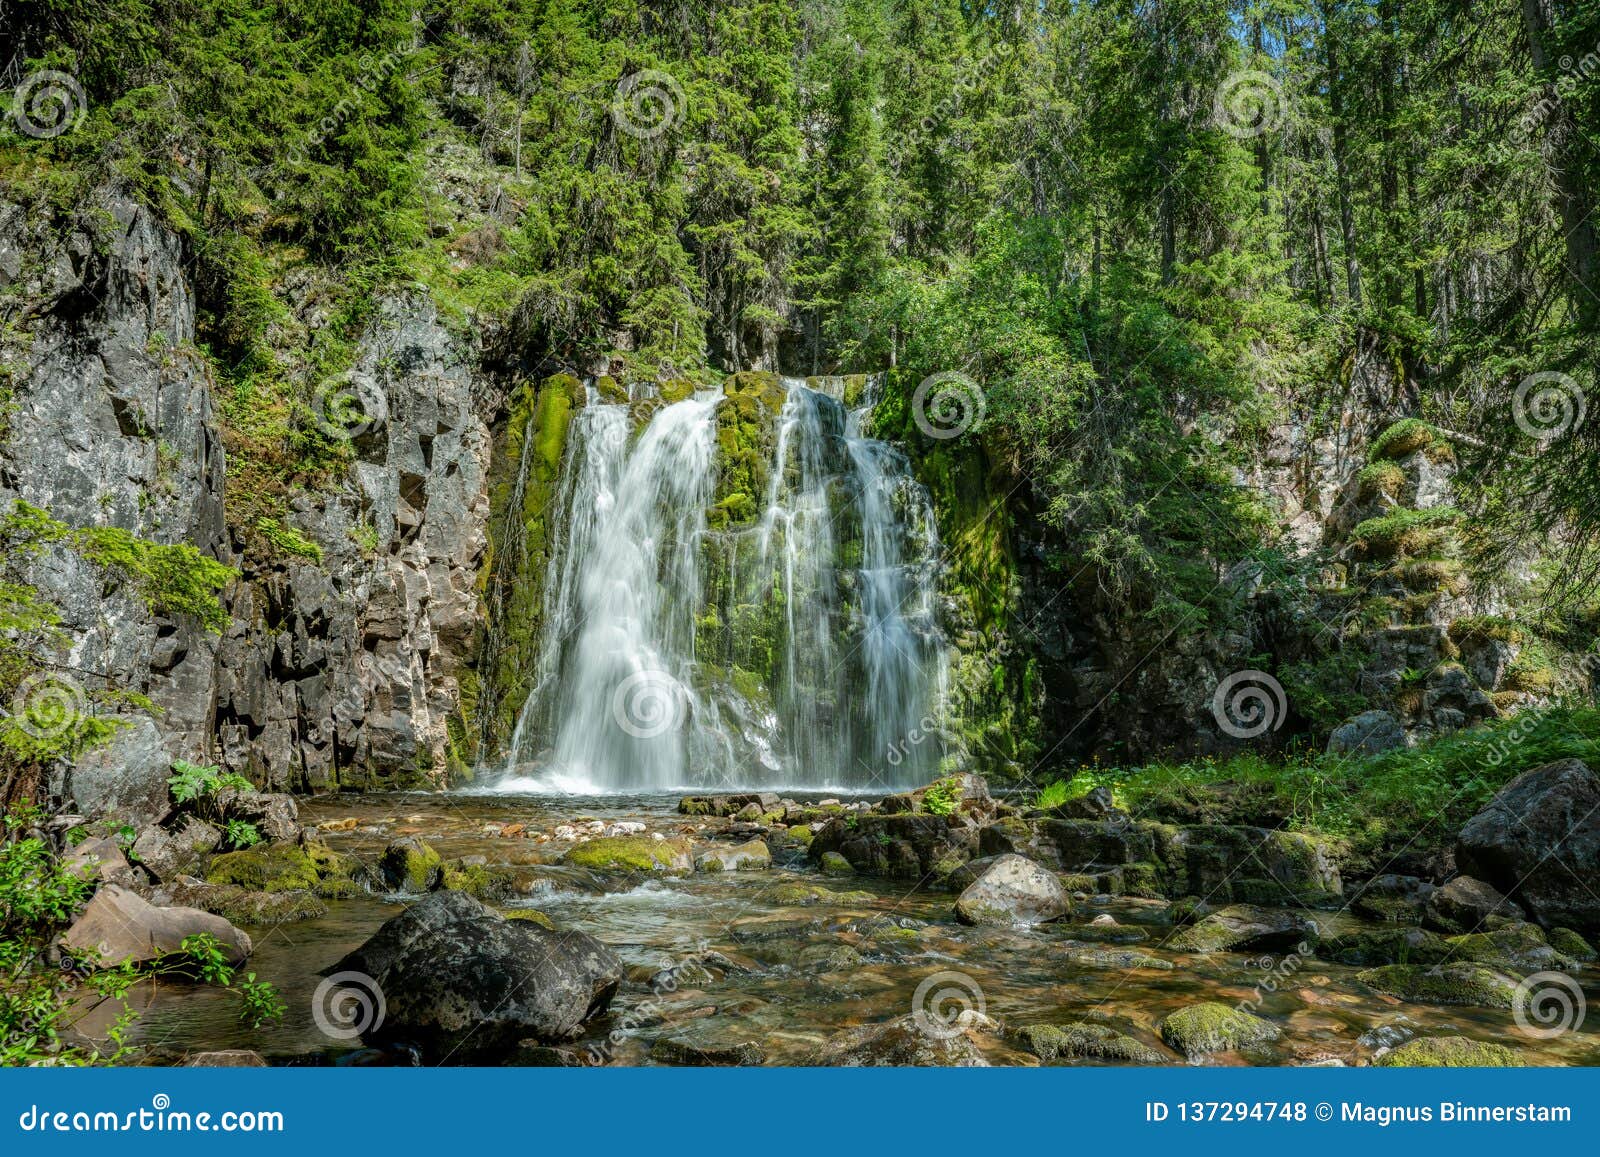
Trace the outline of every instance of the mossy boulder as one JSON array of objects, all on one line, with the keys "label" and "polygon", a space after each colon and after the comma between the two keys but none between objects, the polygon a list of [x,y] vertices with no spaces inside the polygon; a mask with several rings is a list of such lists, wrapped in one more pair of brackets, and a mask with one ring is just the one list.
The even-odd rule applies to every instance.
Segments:
[{"label": "mossy boulder", "polygon": [[603,872],[633,872],[651,874],[685,874],[693,869],[692,845],[685,839],[655,839],[649,836],[617,836],[595,838],[574,846],[564,858],[564,862],[575,866]]},{"label": "mossy boulder", "polygon": [[270,927],[285,923],[317,918],[327,914],[328,908],[309,890],[277,891],[257,891],[233,884],[213,884],[181,878],[162,887],[154,899],[159,905],[195,908],[220,916],[234,925],[263,926]]},{"label": "mossy boulder", "polygon": [[1548,933],[1548,941],[1551,946],[1563,954],[1579,962],[1593,962],[1596,958],[1596,950],[1583,936],[1571,929],[1563,927],[1555,927]]},{"label": "mossy boulder", "polygon": [[219,885],[234,885],[255,891],[271,892],[310,891],[318,886],[320,879],[316,863],[303,847],[286,843],[262,846],[228,853],[214,857],[209,864],[206,875],[207,882]]},{"label": "mossy boulder", "polygon": [[1206,1002],[1182,1009],[1166,1017],[1160,1025],[1161,1038],[1174,1049],[1191,1058],[1277,1040],[1282,1034],[1278,1026],[1251,1013],[1217,1002]]},{"label": "mossy boulder", "polygon": [[842,855],[835,852],[824,852],[819,859],[819,867],[826,874],[832,876],[843,876],[855,874],[855,867]]},{"label": "mossy boulder", "polygon": [[506,871],[494,869],[479,863],[470,863],[457,860],[444,864],[439,886],[447,890],[464,892],[486,902],[501,901],[515,895],[517,890],[514,878]]},{"label": "mossy boulder", "polygon": [[1550,944],[1542,930],[1531,923],[1517,922],[1487,932],[1471,933],[1449,938],[1448,943],[1456,959],[1482,964],[1516,973],[1556,970],[1572,970],[1578,967],[1578,960],[1564,954]]},{"label": "mossy boulder", "polygon": [[442,858],[431,846],[414,837],[405,837],[391,842],[385,849],[379,861],[379,870],[386,885],[392,890],[413,893],[422,893],[434,889],[441,881],[444,868]]},{"label": "mossy boulder", "polygon": [[1166,946],[1175,951],[1207,953],[1217,951],[1297,951],[1304,954],[1312,950],[1318,940],[1317,925],[1302,913],[1268,909],[1246,904],[1235,904],[1201,917],[1198,921],[1174,934]]},{"label": "mossy boulder", "polygon": [[1031,1025],[1018,1030],[1017,1036],[1027,1050],[1045,1061],[1082,1058],[1121,1061],[1144,1065],[1164,1064],[1169,1058],[1156,1049],[1104,1025],[1078,1024],[1069,1026]]},{"label": "mossy boulder", "polygon": [[1372,930],[1340,936],[1322,945],[1317,954],[1323,958],[1354,966],[1371,966],[1392,964],[1433,965],[1443,964],[1452,959],[1453,949],[1442,937],[1415,926],[1406,926]]},{"label": "mossy boulder", "polygon": [[1145,953],[1128,950],[1102,949],[1070,949],[1065,954],[1065,959],[1072,963],[1085,967],[1122,970],[1137,969],[1170,970],[1174,968],[1173,962]]},{"label": "mossy boulder", "polygon": [[716,845],[698,852],[694,859],[695,870],[702,872],[742,871],[764,870],[771,866],[772,860],[769,848],[762,840],[754,839],[739,845]]},{"label": "mossy boulder", "polygon": [[1357,974],[1356,979],[1378,991],[1412,1002],[1448,1005],[1465,1005],[1508,1009],[1512,1007],[1515,986],[1508,978],[1486,967],[1468,963],[1453,963],[1433,967],[1397,964],[1368,969]]},{"label": "mossy boulder", "polygon": [[1526,1064],[1514,1051],[1502,1045],[1453,1036],[1420,1038],[1403,1044],[1375,1060],[1374,1064],[1381,1067],[1522,1067]]},{"label": "mossy boulder", "polygon": [[796,966],[814,972],[834,972],[853,968],[863,962],[863,957],[853,948],[843,943],[830,943],[809,946],[803,949],[796,958]]}]

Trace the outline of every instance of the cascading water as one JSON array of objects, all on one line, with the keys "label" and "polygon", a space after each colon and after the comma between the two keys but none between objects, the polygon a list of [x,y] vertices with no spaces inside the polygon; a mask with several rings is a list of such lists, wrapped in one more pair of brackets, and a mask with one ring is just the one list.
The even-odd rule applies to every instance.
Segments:
[{"label": "cascading water", "polygon": [[737,502],[716,503],[719,475],[734,452],[719,442],[718,408],[737,400],[713,389],[652,410],[639,429],[636,405],[602,402],[593,388],[573,423],[559,494],[558,535],[547,576],[537,671],[512,739],[512,776],[549,791],[604,792],[702,788],[895,788],[927,781],[944,752],[935,732],[946,690],[947,645],[936,621],[937,536],[930,501],[898,449],[861,433],[870,405],[847,411],[839,380],[784,379],[782,407],[773,420],[763,508],[741,518]]}]

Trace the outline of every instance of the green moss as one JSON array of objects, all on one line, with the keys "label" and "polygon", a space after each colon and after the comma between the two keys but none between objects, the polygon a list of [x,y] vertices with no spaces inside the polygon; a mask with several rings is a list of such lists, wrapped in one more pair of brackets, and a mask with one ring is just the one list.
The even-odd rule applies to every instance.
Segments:
[{"label": "green moss", "polygon": [[1596,959],[1596,951],[1584,937],[1572,929],[1557,926],[1548,933],[1548,942],[1552,948],[1575,961],[1590,962]]},{"label": "green moss", "polygon": [[683,379],[673,379],[661,384],[659,388],[659,397],[664,403],[673,404],[689,399],[696,391],[693,382]]},{"label": "green moss", "polygon": [[855,870],[852,864],[843,856],[835,852],[825,852],[820,858],[819,867],[825,874],[834,876],[851,875],[855,874]]},{"label": "green moss", "polygon": [[491,902],[503,900],[514,894],[515,890],[511,881],[505,873],[492,870],[484,865],[453,863],[442,868],[441,887],[447,890],[464,892],[480,900]]},{"label": "green moss", "polygon": [[1386,558],[1407,554],[1414,556],[1439,542],[1439,532],[1453,525],[1460,517],[1460,512],[1453,507],[1435,507],[1424,510],[1402,509],[1380,517],[1363,521],[1354,528],[1350,537],[1369,557]]},{"label": "green moss", "polygon": [[323,552],[320,546],[292,528],[284,526],[275,519],[261,517],[256,520],[255,528],[267,542],[281,552],[321,563],[323,556]]},{"label": "green moss", "polygon": [[602,375],[594,381],[597,394],[601,402],[609,404],[626,404],[629,400],[629,394],[627,388],[615,378],[609,375]]},{"label": "green moss", "polygon": [[1164,1054],[1132,1037],[1102,1025],[1079,1024],[1062,1027],[1051,1025],[1032,1025],[1022,1028],[1017,1034],[1029,1051],[1046,1061],[1068,1058],[1086,1058],[1121,1061],[1146,1065],[1163,1064],[1168,1059]]},{"label": "green moss", "polygon": [[526,381],[512,397],[506,430],[491,461],[489,547],[481,575],[490,622],[489,669],[474,702],[476,717],[465,721],[464,730],[478,730],[490,751],[503,751],[527,695],[542,626],[543,582],[553,544],[560,475],[572,419],[587,397],[577,378],[561,373],[536,384]]},{"label": "green moss", "polygon": [[299,845],[282,843],[227,853],[212,858],[205,877],[209,883],[238,886],[256,891],[279,892],[316,889],[321,878],[312,857]]},{"label": "green moss", "polygon": [[414,893],[428,892],[438,883],[444,870],[442,860],[438,852],[429,845],[415,838],[406,838],[391,843],[385,850],[378,864],[386,882],[394,889]]},{"label": "green moss", "polygon": [[534,909],[524,908],[506,909],[502,914],[506,919],[532,922],[551,931],[557,931],[554,921],[544,913]]},{"label": "green moss", "polygon": [[1174,1012],[1161,1023],[1160,1029],[1163,1040],[1176,1050],[1190,1057],[1276,1040],[1281,1036],[1281,1030],[1274,1024],[1245,1011],[1216,1002],[1205,1002]]},{"label": "green moss", "polygon": [[1404,470],[1392,461],[1384,460],[1370,463],[1357,474],[1357,481],[1360,497],[1366,501],[1380,494],[1386,494],[1392,497],[1397,497],[1407,481]]},{"label": "green moss", "polygon": [[1369,450],[1369,459],[1375,462],[1382,459],[1398,459],[1431,445],[1439,436],[1437,430],[1427,422],[1416,418],[1405,418],[1390,426],[1373,441]]},{"label": "green moss", "polygon": [[777,419],[787,395],[779,378],[775,374],[747,372],[732,375],[724,381],[723,398],[716,409],[717,483],[707,518],[713,530],[753,523],[768,488]]},{"label": "green moss", "polygon": [[1514,986],[1504,977],[1486,967],[1462,963],[1429,967],[1397,964],[1368,969],[1357,974],[1356,979],[1381,992],[1414,1002],[1450,1005],[1470,1005],[1498,1008],[1511,1008]]},{"label": "green moss", "polygon": [[621,871],[647,873],[688,872],[692,867],[691,845],[684,839],[654,840],[647,836],[617,836],[592,839],[574,846],[565,857],[566,863],[598,871]]},{"label": "green moss", "polygon": [[1410,1041],[1396,1048],[1374,1061],[1375,1065],[1383,1067],[1522,1067],[1525,1063],[1511,1050],[1500,1044],[1475,1041],[1462,1037],[1428,1037]]},{"label": "green moss", "polygon": [[786,833],[789,839],[805,847],[809,847],[815,835],[809,824],[798,824],[788,828]]},{"label": "green moss", "polygon": [[1481,645],[1490,641],[1504,642],[1513,645],[1522,645],[1529,637],[1527,630],[1512,620],[1496,616],[1464,616],[1450,623],[1448,630],[1449,637],[1461,647]]}]

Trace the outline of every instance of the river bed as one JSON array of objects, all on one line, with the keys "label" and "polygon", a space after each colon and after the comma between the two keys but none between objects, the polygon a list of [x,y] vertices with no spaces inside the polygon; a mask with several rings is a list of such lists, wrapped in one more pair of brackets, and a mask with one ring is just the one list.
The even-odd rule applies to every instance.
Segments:
[{"label": "river bed", "polygon": [[[923,1010],[940,1017],[969,1006],[1007,1025],[1102,1023],[1184,1063],[1158,1035],[1161,1018],[1198,1000],[1243,1003],[1283,1029],[1278,1041],[1205,1057],[1208,1064],[1361,1064],[1415,1035],[1461,1035],[1508,1045],[1532,1064],[1600,1064],[1600,1038],[1594,1023],[1542,1040],[1519,1031],[1510,1011],[1407,1003],[1372,991],[1353,979],[1359,969],[1297,955],[1184,954],[1161,947],[1170,926],[1165,902],[1113,896],[1080,896],[1072,920],[1026,930],[968,927],[955,921],[949,892],[910,890],[910,882],[821,875],[797,849],[773,840],[774,866],[764,871],[645,878],[595,874],[554,863],[568,844],[495,833],[515,823],[534,833],[585,820],[644,822],[651,831],[707,838],[717,825],[676,814],[677,796],[569,797],[456,792],[322,797],[301,802],[301,818],[334,848],[372,862],[396,836],[417,835],[447,858],[473,856],[515,869],[520,894],[501,908],[534,907],[561,928],[583,930],[610,945],[629,968],[629,979],[612,1005],[570,1048],[580,1056],[616,1064],[653,1064],[683,1053],[658,1041],[687,1045],[704,1058],[738,1057],[767,1064],[804,1064],[825,1039],[842,1029]],[[361,1040],[328,1032],[314,1005],[321,974],[415,897],[376,895],[329,902],[326,916],[251,931],[256,947],[248,968],[278,988],[288,1008],[282,1021],[254,1030],[238,1021],[236,995],[214,988],[148,983],[131,996],[142,1013],[135,1036],[161,1064],[210,1049],[251,1048],[275,1064],[406,1064],[406,1055],[363,1048]],[[984,1054],[994,1064],[1039,1064],[1032,1055],[996,1042]],[[1131,950],[1172,967],[1123,966],[1102,954]],[[1350,914],[1317,912],[1326,933],[1362,925]],[[1600,999],[1593,965],[1579,976],[1590,1000]],[[793,885],[827,890],[808,904]],[[652,976],[666,967],[678,969],[668,986]],[[1117,929],[1089,923],[1111,916]]]}]

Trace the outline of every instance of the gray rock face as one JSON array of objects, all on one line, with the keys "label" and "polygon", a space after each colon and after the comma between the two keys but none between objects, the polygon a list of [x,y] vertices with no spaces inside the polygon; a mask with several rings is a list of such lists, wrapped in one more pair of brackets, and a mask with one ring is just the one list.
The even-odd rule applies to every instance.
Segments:
[{"label": "gray rock face", "polygon": [[1399,720],[1387,711],[1373,710],[1361,713],[1333,730],[1329,738],[1327,750],[1334,754],[1374,755],[1407,745],[1407,735]]},{"label": "gray rock face", "polygon": [[64,793],[86,818],[125,822],[139,829],[164,817],[170,809],[168,781],[173,757],[163,742],[155,722],[146,716],[130,720],[130,725],[117,731],[108,743],[83,755],[66,773]]},{"label": "gray rock face", "polygon": [[321,563],[294,559],[256,576],[235,607],[236,623],[222,643],[217,726],[223,759],[230,767],[258,769],[257,781],[272,789],[366,788],[442,781],[450,761],[448,720],[460,705],[458,673],[469,652],[481,614],[474,586],[477,564],[487,542],[489,432],[473,409],[475,353],[444,327],[426,298],[408,297],[383,303],[348,378],[322,392],[347,390],[361,398],[371,423],[352,440],[358,460],[341,491],[316,502],[300,499],[285,521],[324,552]]},{"label": "gray rock face", "polygon": [[1593,881],[1600,877],[1600,776],[1580,760],[1569,759],[1531,769],[1510,782],[1461,830],[1455,853],[1461,870],[1494,886],[1516,900],[1541,926],[1568,926],[1585,931],[1600,929],[1600,899],[1596,898]]},{"label": "gray rock face", "polygon": [[1056,875],[1035,863],[1019,855],[1001,855],[977,879],[965,888],[957,899],[955,908],[957,917],[965,923],[1024,925],[1042,923],[1057,919],[1070,913],[1071,902]]},{"label": "gray rock face", "polygon": [[[0,358],[11,370],[11,408],[0,449],[0,508],[21,498],[73,527],[118,527],[160,543],[189,542],[208,555],[223,552],[222,447],[213,416],[206,366],[194,347],[194,300],[183,274],[181,241],[128,195],[101,189],[73,228],[29,220],[19,207],[0,201],[0,248],[14,255],[18,272],[0,296],[0,318],[14,327],[0,342]],[[160,709],[160,734],[174,756],[199,757],[206,747],[216,640],[198,624],[154,615],[135,591],[110,586],[100,571],[65,548],[52,548],[32,564],[27,579],[60,608],[69,646],[65,667],[90,692],[111,684],[148,695]]]},{"label": "gray rock face", "polygon": [[[234,621],[219,639],[197,624],[156,615],[130,590],[110,588],[100,572],[67,549],[49,549],[31,566],[27,579],[60,608],[71,649],[62,662],[90,692],[108,685],[145,694],[158,706],[153,735],[170,757],[222,763],[270,789],[384,786],[442,778],[450,757],[447,721],[459,702],[458,671],[471,646],[480,613],[473,578],[486,541],[489,432],[473,411],[477,346],[445,329],[426,297],[408,296],[381,304],[347,378],[318,393],[326,399],[344,388],[373,403],[376,419],[355,438],[356,465],[332,494],[299,494],[283,522],[321,548],[322,562],[296,559],[248,571],[226,598]],[[222,517],[224,455],[204,358],[195,349],[195,307],[178,238],[127,194],[101,190],[75,226],[29,219],[21,207],[0,201],[0,321],[0,358],[11,370],[12,405],[0,450],[0,507],[25,499],[74,527],[118,527],[160,543],[186,542],[229,564],[241,563]],[[91,761],[74,782],[51,784],[57,796],[76,797],[91,819],[124,804],[127,784],[103,785],[114,765]],[[137,827],[158,818],[153,789],[148,803],[127,816]],[[151,733],[144,727],[139,742],[153,763]]]},{"label": "gray rock face", "polygon": [[510,1053],[525,1038],[554,1043],[574,1037],[583,1023],[606,1009],[624,977],[623,965],[609,949],[583,932],[553,932],[528,921],[507,920],[460,893],[435,893],[382,926],[366,944],[328,970],[330,975],[353,971],[371,978],[383,994],[387,1014],[371,1033],[375,1038],[417,1044],[431,1063],[468,1063]]}]

